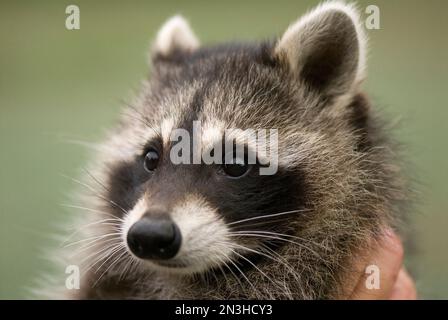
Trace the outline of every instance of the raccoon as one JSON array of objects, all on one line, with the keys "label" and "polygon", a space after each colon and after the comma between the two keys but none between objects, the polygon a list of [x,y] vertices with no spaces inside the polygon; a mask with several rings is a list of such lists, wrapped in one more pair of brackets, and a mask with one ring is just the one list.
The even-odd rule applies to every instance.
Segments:
[{"label": "raccoon", "polygon": [[[140,94],[126,107],[118,124],[105,143],[100,145],[95,160],[80,183],[85,187],[82,210],[86,211],[86,217],[77,222],[81,235],[64,250],[71,254],[71,263],[81,267],[82,279],[80,290],[63,290],[58,297],[83,299],[328,299],[344,297],[346,284],[354,270],[353,257],[363,255],[381,235],[384,226],[395,227],[407,200],[406,185],[394,144],[361,87],[366,75],[367,40],[356,6],[337,1],[322,3],[291,25],[278,39],[256,43],[235,43],[202,47],[186,20],[179,15],[169,19],[158,32],[150,54],[151,76],[143,82]],[[278,169],[274,175],[260,175],[258,162],[249,165],[246,158],[223,164],[174,164],[169,157],[174,144],[170,138],[172,131],[179,128],[191,134],[194,120],[201,123],[200,138],[204,145],[216,145],[227,128],[254,129],[272,128],[278,130]]]}]

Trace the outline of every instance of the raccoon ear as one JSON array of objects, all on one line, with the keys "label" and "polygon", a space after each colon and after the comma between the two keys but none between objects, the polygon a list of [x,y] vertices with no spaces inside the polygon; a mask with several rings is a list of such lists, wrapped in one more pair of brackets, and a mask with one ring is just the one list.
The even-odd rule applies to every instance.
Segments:
[{"label": "raccoon ear", "polygon": [[174,53],[191,52],[195,50],[199,47],[199,41],[186,20],[181,15],[176,15],[167,20],[159,30],[157,34],[155,42],[153,43],[152,52],[153,56],[168,57]]},{"label": "raccoon ear", "polygon": [[291,72],[298,77],[300,81],[324,94],[331,95],[340,95],[348,92],[364,78],[366,38],[360,22],[360,18],[357,9],[352,5],[348,5],[338,1],[333,1],[322,4],[290,26],[278,42],[274,51],[276,58],[287,64]]}]

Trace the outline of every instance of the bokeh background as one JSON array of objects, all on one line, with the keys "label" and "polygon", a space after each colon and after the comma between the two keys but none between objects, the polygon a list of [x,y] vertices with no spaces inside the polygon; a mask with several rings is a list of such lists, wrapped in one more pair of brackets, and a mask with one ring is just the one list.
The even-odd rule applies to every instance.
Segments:
[{"label": "bokeh background", "polygon": [[[147,75],[147,49],[159,26],[171,15],[181,13],[187,17],[204,44],[230,40],[261,39],[282,33],[287,25],[318,2],[314,1],[151,1],[2,1],[0,5],[0,284],[0,298],[27,298],[27,289],[37,276],[47,270],[48,264],[41,258],[55,244],[51,237],[59,224],[67,219],[68,212],[59,204],[66,203],[75,187],[64,175],[76,177],[89,158],[89,150],[68,142],[74,140],[93,142],[101,140],[105,128],[112,126],[125,99],[130,98],[132,89],[137,89],[141,78]],[[381,29],[368,31],[371,41],[368,82],[364,86],[389,117],[399,120],[398,138],[406,145],[412,176],[420,181],[420,204],[415,213],[411,212],[415,231],[413,235],[419,254],[408,261],[416,272],[420,295],[425,298],[448,298],[448,190],[447,156],[448,78],[448,2],[443,0],[408,0],[380,1],[357,1],[362,9],[371,4],[378,5],[381,11]],[[81,30],[69,31],[65,28],[65,7],[76,3],[81,9]]]}]

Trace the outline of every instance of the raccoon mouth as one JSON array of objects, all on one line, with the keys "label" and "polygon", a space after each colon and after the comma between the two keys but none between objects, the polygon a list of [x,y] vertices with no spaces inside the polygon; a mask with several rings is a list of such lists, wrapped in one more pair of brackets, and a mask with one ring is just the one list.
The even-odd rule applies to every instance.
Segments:
[{"label": "raccoon mouth", "polygon": [[155,260],[151,260],[151,263],[164,268],[177,269],[181,269],[190,267],[186,263],[177,261],[165,261]]}]

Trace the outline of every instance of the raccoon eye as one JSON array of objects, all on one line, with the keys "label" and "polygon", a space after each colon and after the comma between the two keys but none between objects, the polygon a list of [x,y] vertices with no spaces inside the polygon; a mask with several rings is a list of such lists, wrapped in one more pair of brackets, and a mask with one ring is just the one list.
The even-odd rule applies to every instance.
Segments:
[{"label": "raccoon eye", "polygon": [[239,178],[243,176],[250,170],[251,166],[246,163],[243,159],[235,158],[234,159],[234,163],[228,164],[223,164],[222,167],[224,172],[230,177],[235,178]]},{"label": "raccoon eye", "polygon": [[159,160],[159,156],[158,152],[154,149],[151,148],[147,153],[144,159],[144,167],[146,171],[150,172],[154,171],[157,167]]}]

